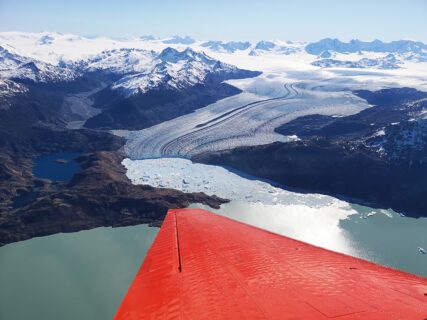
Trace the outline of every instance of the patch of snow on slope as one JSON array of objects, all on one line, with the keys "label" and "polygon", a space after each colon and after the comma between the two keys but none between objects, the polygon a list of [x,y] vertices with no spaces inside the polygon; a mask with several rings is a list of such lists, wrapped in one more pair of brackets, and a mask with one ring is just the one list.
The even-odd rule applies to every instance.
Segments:
[{"label": "patch of snow on slope", "polygon": [[37,82],[64,81],[72,80],[77,77],[78,73],[70,68],[65,68],[46,63],[38,60],[16,54],[0,46],[0,79],[12,79],[31,80]]},{"label": "patch of snow on slope", "polygon": [[29,90],[23,85],[10,80],[4,79],[0,79],[0,98],[7,98],[20,94],[27,92]]}]

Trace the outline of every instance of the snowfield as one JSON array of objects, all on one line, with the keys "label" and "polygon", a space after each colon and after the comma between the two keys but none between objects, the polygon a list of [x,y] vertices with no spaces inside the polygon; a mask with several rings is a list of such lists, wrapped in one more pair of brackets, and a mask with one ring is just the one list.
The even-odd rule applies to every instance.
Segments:
[{"label": "snowfield", "polygon": [[26,87],[24,85],[5,79],[6,80],[0,79],[0,98],[7,98],[15,95],[24,93],[28,91]]}]

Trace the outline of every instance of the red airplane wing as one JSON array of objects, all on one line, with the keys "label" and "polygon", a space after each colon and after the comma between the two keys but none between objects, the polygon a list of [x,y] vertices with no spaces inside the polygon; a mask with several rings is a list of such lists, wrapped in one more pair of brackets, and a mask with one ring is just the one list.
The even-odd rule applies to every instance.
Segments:
[{"label": "red airplane wing", "polygon": [[427,320],[427,279],[381,266],[362,260],[320,248],[257,228],[199,209],[180,209],[169,211],[157,236],[116,315],[116,320],[157,319],[351,319],[369,320],[374,319],[410,319]]}]

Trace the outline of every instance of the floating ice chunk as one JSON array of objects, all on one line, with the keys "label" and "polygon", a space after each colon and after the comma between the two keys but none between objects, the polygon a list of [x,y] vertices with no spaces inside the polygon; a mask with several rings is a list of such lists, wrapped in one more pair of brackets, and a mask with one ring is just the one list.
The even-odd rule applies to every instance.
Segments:
[{"label": "floating ice chunk", "polygon": [[[135,160],[124,159],[122,163],[127,169],[127,175],[134,184],[147,184],[156,187],[166,187],[188,192],[204,192],[209,195],[214,195],[231,200],[240,200],[248,202],[260,202],[264,204],[291,205],[301,204],[313,208],[318,208],[332,205],[335,203],[344,203],[332,197],[316,194],[304,194],[287,191],[273,186],[263,181],[246,179],[221,167],[194,163],[189,160],[178,158],[162,158],[156,159]],[[141,177],[146,177],[146,181],[141,182]]]},{"label": "floating ice chunk", "polygon": [[381,209],[380,212],[389,218],[393,218],[393,215],[387,210]]},{"label": "floating ice chunk", "polygon": [[365,216],[370,217],[376,214],[376,212],[374,211],[372,211],[366,214],[368,215]]}]

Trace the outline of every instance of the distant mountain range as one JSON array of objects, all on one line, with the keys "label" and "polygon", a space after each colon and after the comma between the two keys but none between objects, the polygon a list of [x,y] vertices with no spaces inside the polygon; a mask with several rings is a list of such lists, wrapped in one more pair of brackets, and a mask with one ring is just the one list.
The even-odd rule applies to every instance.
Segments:
[{"label": "distant mountain range", "polygon": [[[121,91],[125,95],[131,95],[167,82],[171,87],[198,83],[209,73],[213,73],[213,68],[231,68],[224,64],[215,67],[215,58],[209,62],[205,57],[221,54],[232,55],[236,54],[249,56],[254,58],[266,55],[274,55],[279,59],[296,58],[310,65],[323,68],[395,69],[404,68],[405,62],[427,62],[427,45],[419,41],[403,40],[384,42],[377,40],[370,42],[355,40],[348,42],[328,38],[312,43],[284,41],[260,41],[256,43],[245,41],[198,41],[186,36],[176,36],[165,39],[158,39],[152,36],[143,36],[131,39],[89,38],[69,34],[51,33],[36,33],[2,32],[0,36],[0,89],[4,95],[20,92],[15,85],[11,85],[10,81],[18,80],[23,81],[48,82],[70,81],[88,72],[100,71],[128,77],[116,77],[117,83],[110,88]],[[171,51],[184,52],[200,60],[181,65],[176,62],[166,61],[159,55],[167,49]],[[190,82],[185,84],[184,77]],[[10,80],[7,86],[5,80]]]},{"label": "distant mountain range", "polygon": [[345,60],[331,59],[326,58],[317,60],[312,63],[313,65],[326,68],[331,67],[357,68],[366,68],[389,69],[398,69],[404,63],[393,54],[388,54],[387,56],[379,58],[364,58],[354,61]]},{"label": "distant mountain range", "polygon": [[[190,48],[180,51],[171,47],[167,47],[160,52],[150,50],[127,48],[105,50],[100,53],[87,58],[74,61],[65,61],[61,60],[56,64],[47,63],[37,59],[20,55],[12,52],[5,48],[0,46],[0,90],[5,90],[10,93],[24,91],[16,89],[21,82],[23,86],[28,81],[36,83],[59,82],[69,82],[82,77],[86,74],[100,73],[113,75],[117,80],[110,85],[109,89],[119,92],[122,96],[127,97],[137,94],[145,93],[153,89],[183,90],[198,84],[220,82],[227,79],[238,78],[244,74],[248,74],[234,66],[219,61],[201,52],[195,51]],[[6,91],[1,94],[6,95]]]},{"label": "distant mountain range", "polygon": [[104,51],[87,59],[61,63],[55,65],[14,54],[1,47],[0,54],[0,97],[4,98],[0,105],[9,105],[8,99],[15,95],[27,92],[29,87],[50,85],[52,90],[63,83],[66,87],[94,83],[103,83],[105,88],[93,95],[94,106],[102,111],[87,121],[85,126],[91,128],[116,129],[141,129],[187,113],[229,96],[241,92],[236,88],[222,81],[257,76],[260,72],[244,70],[222,62],[190,48],[181,51],[168,47],[159,53],[141,49],[116,49]]},{"label": "distant mountain range", "polygon": [[212,49],[210,50],[221,51],[230,52],[232,53],[238,50],[244,50],[248,49],[251,45],[251,43],[249,42],[235,41],[228,42],[218,41],[208,41],[201,44],[202,47]]},{"label": "distant mountain range", "polygon": [[409,40],[401,40],[389,42],[383,42],[379,40],[375,40],[371,42],[366,42],[358,40],[352,40],[348,43],[335,39],[327,38],[316,42],[307,44],[305,48],[306,52],[314,55],[318,55],[325,51],[332,51],[342,53],[356,53],[364,51],[388,53],[414,53],[425,52],[427,49],[427,45],[421,42]]},{"label": "distant mountain range", "polygon": [[321,58],[328,58],[338,53],[343,54],[356,54],[363,56],[364,52],[387,54],[379,59],[364,59],[359,60],[354,63],[334,61],[320,62],[323,60],[318,60],[313,64],[325,67],[332,66],[347,66],[353,68],[377,67],[381,69],[394,69],[399,68],[399,61],[404,61],[427,62],[427,45],[419,41],[403,40],[388,42],[383,42],[379,40],[375,40],[371,42],[366,42],[358,40],[351,40],[348,44],[337,39],[326,38],[317,42],[306,44],[305,51],[312,55],[317,55]]},{"label": "distant mountain range", "polygon": [[[384,42],[377,40],[370,42],[355,40],[346,43],[336,39],[325,39],[311,43],[284,41],[260,41],[256,43],[245,41],[197,41],[187,36],[176,36],[165,39],[158,39],[152,36],[144,36],[132,39],[88,38],[68,34],[3,32],[0,36],[0,97],[10,97],[28,91],[28,83],[50,83],[73,82],[89,77],[105,84],[105,88],[96,95],[95,106],[105,111],[87,123],[88,126],[111,128],[109,120],[116,104],[120,105],[132,97],[150,96],[157,92],[174,93],[161,103],[169,103],[169,99],[175,99],[179,105],[184,93],[193,88],[203,87],[212,93],[211,89],[222,87],[216,92],[223,92],[217,98],[231,94],[229,86],[226,94],[222,90],[228,86],[224,80],[255,76],[259,74],[219,61],[225,58],[237,63],[239,59],[234,58],[246,56],[254,61],[252,65],[256,67],[258,58],[262,60],[266,56],[292,63],[296,61],[306,68],[377,69],[389,70],[403,68],[407,62],[416,63],[427,62],[427,45],[421,42],[406,40]],[[211,93],[205,103],[215,101]],[[191,107],[185,112],[193,110],[196,106],[186,100]],[[142,119],[135,117],[129,122],[136,122]],[[140,128],[133,124],[130,128]],[[198,101],[205,101],[199,97]]]},{"label": "distant mountain range", "polygon": [[194,43],[195,41],[195,40],[188,36],[181,37],[181,36],[176,35],[170,39],[163,40],[163,43],[170,44],[180,44],[189,45]]}]

